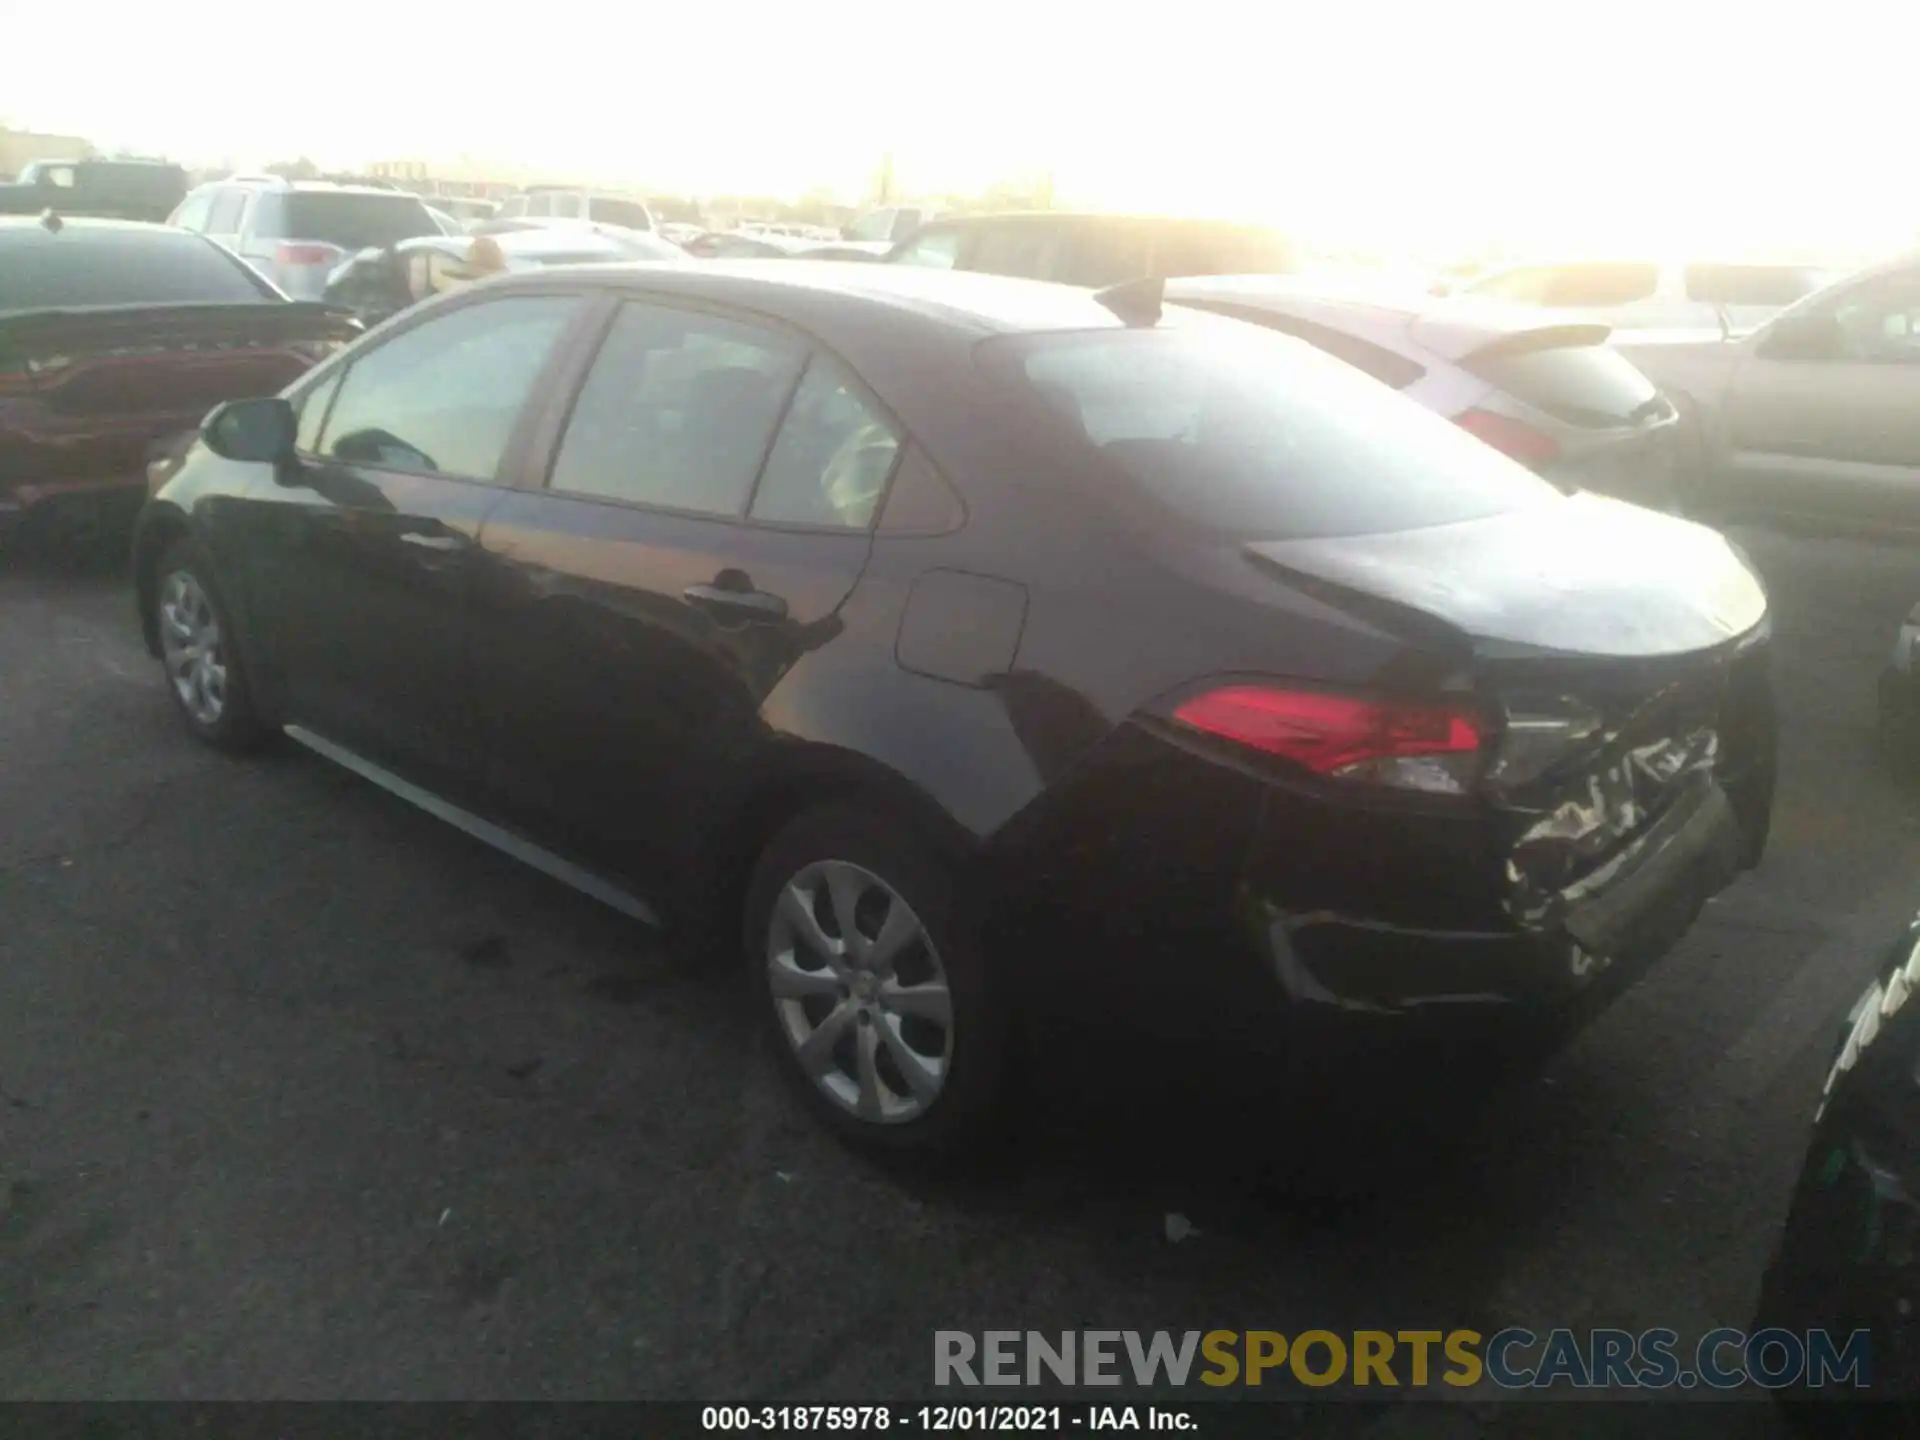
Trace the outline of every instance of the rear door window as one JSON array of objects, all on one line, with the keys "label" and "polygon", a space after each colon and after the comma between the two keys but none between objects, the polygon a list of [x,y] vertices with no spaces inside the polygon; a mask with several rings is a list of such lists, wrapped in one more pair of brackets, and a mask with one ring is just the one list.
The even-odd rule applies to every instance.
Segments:
[{"label": "rear door window", "polygon": [[246,201],[246,192],[233,188],[224,188],[214,192],[206,227],[208,233],[218,235],[232,235],[238,233]]},{"label": "rear door window", "polygon": [[580,391],[554,463],[549,485],[553,490],[690,512],[735,517],[743,514],[779,422],[807,357],[806,347],[785,333],[722,317],[639,303],[623,305]]},{"label": "rear door window", "polygon": [[897,433],[837,363],[817,355],[811,362],[783,421],[752,501],[750,515],[762,521],[863,529],[872,522],[901,446]]},{"label": "rear door window", "polygon": [[359,357],[347,371],[325,423],[320,453],[337,461],[486,481],[494,480],[516,422],[551,353],[580,306],[578,296],[508,296],[462,307],[407,329]]},{"label": "rear door window", "polygon": [[329,193],[324,191],[301,191],[284,195],[276,216],[261,228],[270,237],[320,242],[351,252],[369,248],[385,248],[403,240],[441,233],[423,203],[413,196],[398,194]]},{"label": "rear door window", "polygon": [[171,218],[170,223],[181,228],[202,232],[208,228],[208,221],[212,208],[212,196],[202,193],[188,197]]},{"label": "rear door window", "polygon": [[1658,285],[1658,268],[1652,264],[1628,263],[1597,263],[1554,268],[1545,288],[1543,304],[1558,308],[1590,308],[1623,306],[1652,298]]},{"label": "rear door window", "polygon": [[1657,388],[1628,360],[1602,343],[1525,348],[1467,358],[1462,367],[1544,412],[1570,424],[1591,427],[1612,427],[1634,424],[1659,405]]},{"label": "rear door window", "polygon": [[1195,317],[1189,326],[1001,338],[984,342],[976,353],[988,374],[1051,414],[1064,437],[1087,447],[1084,481],[1094,493],[1138,525],[1156,529],[1169,521],[1214,535],[1247,539],[1328,537],[1395,531],[1471,520],[1564,498],[1551,485],[1455,426],[1310,348],[1238,322]]}]

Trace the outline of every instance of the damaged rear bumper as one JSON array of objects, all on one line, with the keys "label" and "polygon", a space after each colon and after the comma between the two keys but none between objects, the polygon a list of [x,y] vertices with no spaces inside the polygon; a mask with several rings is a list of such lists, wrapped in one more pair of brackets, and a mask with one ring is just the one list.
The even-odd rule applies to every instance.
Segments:
[{"label": "damaged rear bumper", "polygon": [[1560,896],[1542,923],[1527,927],[1490,915],[1485,927],[1425,928],[1330,912],[1292,913],[1260,901],[1253,919],[1258,948],[1289,1003],[1311,1008],[1377,1014],[1571,1006],[1606,977],[1609,990],[1661,959],[1683,936],[1704,904],[1739,874],[1744,835],[1733,806],[1719,784],[1705,776],[1657,822],[1585,883]]}]

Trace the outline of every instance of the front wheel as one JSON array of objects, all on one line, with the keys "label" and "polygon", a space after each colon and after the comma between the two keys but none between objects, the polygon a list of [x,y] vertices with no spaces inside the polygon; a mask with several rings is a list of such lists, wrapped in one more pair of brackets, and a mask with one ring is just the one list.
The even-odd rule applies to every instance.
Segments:
[{"label": "front wheel", "polygon": [[827,1122],[856,1144],[932,1156],[979,1148],[996,1116],[1009,1061],[1009,1022],[994,1000],[988,969],[972,931],[957,911],[951,875],[935,854],[904,825],[860,810],[835,807],[804,814],[779,833],[763,853],[749,890],[745,943],[751,975],[783,1069]]},{"label": "front wheel", "polygon": [[198,739],[217,748],[236,751],[254,748],[265,738],[266,728],[259,720],[234,641],[234,632],[204,557],[190,541],[180,539],[167,548],[156,571],[155,620],[169,691],[187,726]]}]

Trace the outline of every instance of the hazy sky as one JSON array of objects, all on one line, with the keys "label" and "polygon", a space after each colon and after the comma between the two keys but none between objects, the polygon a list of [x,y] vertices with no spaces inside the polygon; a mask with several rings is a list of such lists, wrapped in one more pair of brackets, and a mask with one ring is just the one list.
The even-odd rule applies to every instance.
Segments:
[{"label": "hazy sky", "polygon": [[10,68],[0,107],[7,121],[201,159],[255,164],[305,153],[327,164],[469,152],[513,163],[695,192],[798,191],[823,183],[857,199],[891,146],[908,186],[966,189],[1051,160],[1064,200],[1272,219],[1327,236],[1419,248],[1490,237],[1581,246],[1912,242],[1920,232],[1920,191],[1911,157],[1919,112],[1913,7],[1857,4],[1605,3],[1253,4],[974,0],[958,5],[778,0],[668,7],[560,0],[520,7],[333,0],[315,6],[205,1],[170,7],[106,8],[94,36],[61,7],[19,4],[5,22],[7,52],[59,60]]}]

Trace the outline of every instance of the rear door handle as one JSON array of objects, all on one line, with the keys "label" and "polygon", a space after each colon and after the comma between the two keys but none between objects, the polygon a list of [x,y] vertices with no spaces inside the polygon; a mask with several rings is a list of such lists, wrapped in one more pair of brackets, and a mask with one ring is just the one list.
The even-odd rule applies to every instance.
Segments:
[{"label": "rear door handle", "polygon": [[687,587],[682,593],[687,601],[701,608],[750,618],[779,620],[787,617],[788,604],[779,596],[752,589],[738,589],[711,584],[697,584]]},{"label": "rear door handle", "polygon": [[455,535],[433,535],[417,532],[403,532],[399,537],[402,542],[424,549],[444,553],[452,553],[464,550],[469,547],[470,542],[463,537]]}]

